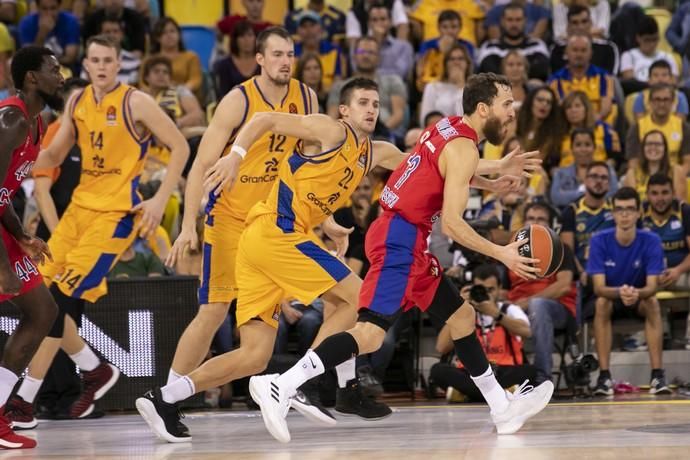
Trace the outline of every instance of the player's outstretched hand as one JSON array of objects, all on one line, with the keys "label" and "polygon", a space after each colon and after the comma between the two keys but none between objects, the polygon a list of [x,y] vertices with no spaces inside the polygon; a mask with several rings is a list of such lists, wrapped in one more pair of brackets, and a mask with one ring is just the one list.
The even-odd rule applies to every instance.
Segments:
[{"label": "player's outstretched hand", "polygon": [[535,279],[539,270],[536,264],[538,264],[540,260],[521,256],[518,251],[518,248],[530,240],[528,239],[522,239],[524,240],[519,240],[502,247],[501,253],[498,260],[503,263],[508,269],[514,272],[519,276],[525,279]]},{"label": "player's outstretched hand", "polygon": [[230,190],[234,184],[236,180],[242,159],[239,155],[231,153],[221,158],[205,173],[204,180],[204,187],[207,192],[212,192],[217,196],[224,190]]},{"label": "player's outstretched hand", "polygon": [[164,262],[167,267],[174,267],[183,258],[185,253],[188,251],[197,249],[198,241],[198,237],[195,226],[190,228],[182,228],[169,253]]},{"label": "player's outstretched hand", "polygon": [[31,259],[35,264],[43,264],[46,258],[52,262],[52,255],[47,244],[41,239],[30,235],[26,235],[22,238],[17,240],[18,244],[22,249]]},{"label": "player's outstretched hand", "polygon": [[130,212],[135,213],[141,213],[141,217],[137,228],[139,235],[143,238],[147,237],[157,229],[161,222],[164,210],[167,200],[165,201],[155,195],[153,197],[140,203],[132,208]]},{"label": "player's outstretched hand", "polygon": [[336,223],[332,216],[331,216],[323,223],[322,228],[324,232],[336,245],[336,254],[338,258],[343,258],[348,249],[349,241],[349,235],[354,231],[354,227],[346,228]]},{"label": "player's outstretched hand", "polygon": [[528,178],[532,176],[532,172],[537,171],[541,168],[542,161],[540,157],[540,152],[536,151],[524,152],[520,153],[520,146],[509,153],[499,161],[501,162],[500,173],[502,175],[524,176]]},{"label": "player's outstretched hand", "polygon": [[519,192],[522,185],[522,177],[518,176],[508,175],[504,175],[492,181],[494,187],[493,192],[499,194],[511,192]]}]

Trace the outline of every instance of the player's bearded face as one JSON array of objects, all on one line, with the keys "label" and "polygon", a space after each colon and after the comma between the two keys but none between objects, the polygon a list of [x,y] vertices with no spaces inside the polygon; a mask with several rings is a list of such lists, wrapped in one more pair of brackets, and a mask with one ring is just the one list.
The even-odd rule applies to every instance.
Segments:
[{"label": "player's bearded face", "polygon": [[506,133],[504,126],[500,119],[493,114],[492,110],[485,124],[484,129],[484,135],[489,143],[494,145],[498,145],[502,144]]},{"label": "player's bearded face", "polygon": [[64,104],[64,100],[62,96],[58,93],[52,94],[41,90],[37,90],[38,94],[49,107],[54,110],[59,112],[63,110]]}]

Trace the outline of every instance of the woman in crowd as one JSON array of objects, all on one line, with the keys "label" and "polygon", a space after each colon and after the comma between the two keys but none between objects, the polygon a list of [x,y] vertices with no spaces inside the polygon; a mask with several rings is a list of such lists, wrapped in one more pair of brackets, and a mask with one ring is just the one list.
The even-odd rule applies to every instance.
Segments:
[{"label": "woman in crowd", "polygon": [[518,50],[511,50],[503,59],[501,65],[503,74],[507,77],[511,84],[514,101],[515,111],[519,110],[526,98],[529,91],[528,78],[529,65],[527,60]]},{"label": "woman in crowd", "polygon": [[216,94],[218,102],[235,86],[260,73],[260,68],[256,61],[256,52],[255,48],[256,36],[252,25],[247,21],[239,21],[232,30],[230,38],[230,54],[216,63],[213,70],[215,76]]},{"label": "woman in crowd", "polygon": [[319,56],[308,52],[301,56],[296,65],[295,78],[304,83],[313,90],[317,95],[319,103],[319,113],[326,113],[325,109],[328,96],[328,92],[324,91],[322,83],[323,68]]},{"label": "woman in crowd", "polygon": [[428,83],[425,87],[419,112],[421,124],[428,113],[437,110],[447,116],[463,114],[462,101],[463,89],[467,80],[473,71],[471,58],[466,48],[459,44],[455,44],[444,55],[443,72],[439,81]]},{"label": "woman in crowd", "polygon": [[557,105],[558,100],[553,90],[545,84],[529,92],[517,116],[517,134],[521,147],[526,151],[539,150],[543,160],[543,167],[545,171],[549,171],[558,165],[560,157],[560,146],[563,134],[565,130],[561,112]]}]

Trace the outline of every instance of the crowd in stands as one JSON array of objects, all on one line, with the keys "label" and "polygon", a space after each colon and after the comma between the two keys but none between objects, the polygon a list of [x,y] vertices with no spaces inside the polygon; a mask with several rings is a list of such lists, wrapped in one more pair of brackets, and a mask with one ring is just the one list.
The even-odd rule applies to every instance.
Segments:
[{"label": "crowd in stands", "polygon": [[[687,203],[690,172],[690,126],[687,122],[690,85],[690,2],[645,1],[571,0],[416,0],[290,1],[283,24],[271,24],[265,13],[278,0],[231,0],[215,26],[217,41],[208,63],[185,43],[179,20],[165,15],[164,2],[140,0],[0,0],[0,95],[12,94],[8,64],[14,49],[29,44],[43,45],[56,52],[66,77],[89,78],[80,66],[85,39],[98,33],[115,37],[122,45],[120,81],[140,88],[157,100],[189,141],[193,157],[216,105],[233,87],[259,73],[255,45],[256,34],[272,25],[282,25],[295,37],[294,75],[317,93],[320,112],[337,117],[340,88],[352,77],[368,77],[379,83],[380,113],[374,138],[390,140],[410,152],[425,127],[447,116],[462,115],[463,86],[477,72],[505,73],[512,85],[516,118],[504,145],[481,144],[483,158],[498,159],[515,149],[539,151],[544,164],[518,191],[497,195],[477,193],[465,217],[480,225],[496,243],[506,244],[514,231],[526,224],[542,224],[559,232],[567,250],[560,271],[548,278],[526,281],[487,261],[473,263],[474,257],[434,231],[431,247],[461,286],[469,282],[489,290],[488,300],[471,299],[479,314],[477,330],[501,370],[497,375],[504,385],[520,384],[525,375],[538,383],[552,377],[553,334],[573,322],[592,321],[601,371],[594,391],[606,395],[614,393],[608,358],[612,346],[611,317],[631,315],[643,318],[647,345],[639,341],[631,349],[649,349],[652,393],[668,392],[662,362],[663,310],[655,297],[658,291],[687,291],[690,268],[690,209]],[[113,277],[166,275],[171,273],[198,274],[198,256],[168,269],[160,263],[177,234],[184,189],[183,182],[165,212],[161,230],[153,240],[137,242],[114,270]],[[351,269],[363,276],[368,267],[363,247],[367,229],[378,213],[377,199],[387,176],[376,169],[359,185],[350,206],[335,213],[340,224],[355,227],[346,258]],[[276,352],[285,353],[290,329],[298,330],[298,355],[303,353],[329,308],[317,298],[311,306],[285,301]],[[35,216],[31,203],[71,185],[61,177],[76,174],[66,163],[60,171],[37,171],[33,196],[27,189],[25,221]],[[409,324],[403,315],[378,353],[361,358],[360,367],[369,369],[374,382],[383,380],[398,337]],[[450,365],[437,365],[431,376],[439,385],[452,386],[475,399],[467,373]],[[148,161],[142,193],[153,193],[168,159],[165,145],[156,145]],[[533,366],[523,361],[523,341],[533,341]],[[450,349],[449,333],[442,331],[436,347],[442,354]],[[56,222],[43,218],[49,232]],[[242,4],[243,12],[232,11],[234,4]],[[684,345],[690,350],[690,333]]]}]

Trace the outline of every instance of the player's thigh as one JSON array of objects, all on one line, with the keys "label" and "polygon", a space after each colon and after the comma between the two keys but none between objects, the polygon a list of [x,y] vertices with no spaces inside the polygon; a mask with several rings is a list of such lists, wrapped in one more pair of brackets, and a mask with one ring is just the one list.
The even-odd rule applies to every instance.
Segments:
[{"label": "player's thigh", "polygon": [[358,307],[358,301],[359,295],[362,285],[362,280],[359,276],[352,272],[327,291],[325,298],[333,304],[333,300],[338,300],[354,307]]},{"label": "player's thigh", "polygon": [[47,242],[53,260],[46,259],[44,263],[39,266],[39,270],[46,279],[51,280],[62,271],[68,254],[78,243],[81,232],[80,228],[85,227],[91,214],[85,211],[81,208],[74,206],[69,206],[59,221]]},{"label": "player's thigh", "polygon": [[281,288],[269,277],[244,257],[243,252],[239,251],[237,259],[237,281],[239,287],[237,301],[236,318],[238,327],[243,326],[253,319],[257,319],[277,330],[280,314],[280,307],[284,294]]},{"label": "player's thigh", "polygon": [[228,304],[237,298],[236,262],[239,240],[245,224],[222,214],[207,218],[204,230],[204,241],[202,251],[202,269],[199,292],[199,301],[200,305],[215,303],[221,303]]}]

